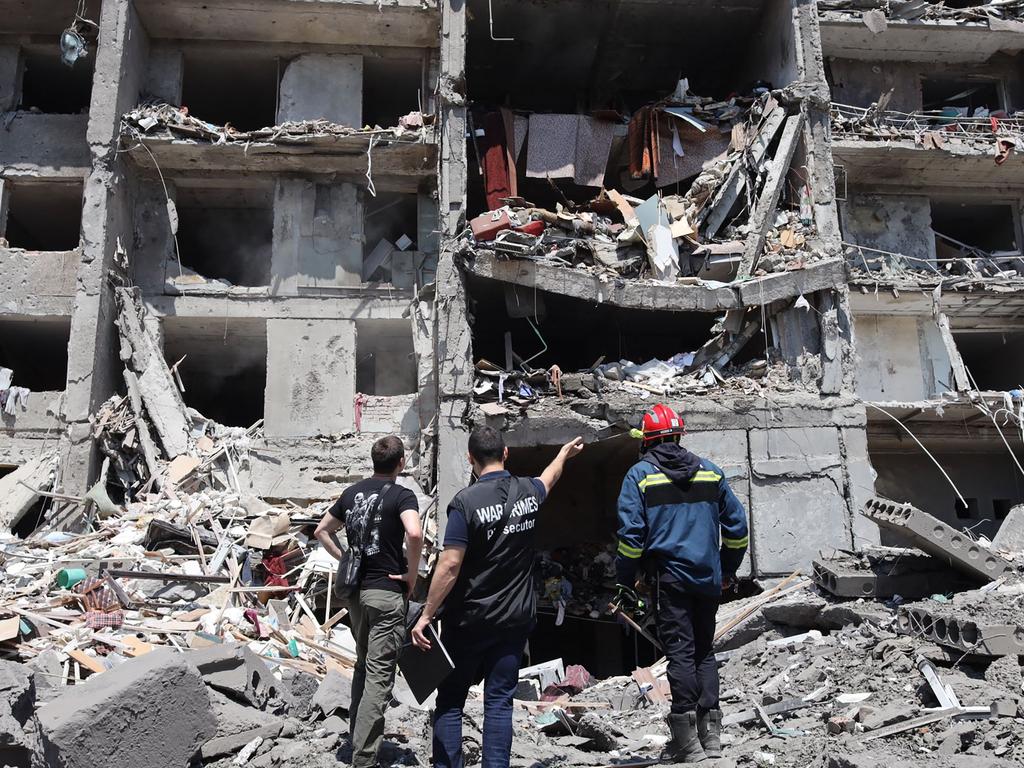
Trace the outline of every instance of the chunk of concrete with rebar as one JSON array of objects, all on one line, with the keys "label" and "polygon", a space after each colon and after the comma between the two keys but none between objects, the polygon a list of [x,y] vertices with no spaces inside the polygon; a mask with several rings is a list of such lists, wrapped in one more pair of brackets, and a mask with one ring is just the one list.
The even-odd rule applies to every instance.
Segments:
[{"label": "chunk of concrete with rebar", "polygon": [[1007,562],[961,532],[912,505],[875,497],[868,500],[861,512],[881,528],[892,531],[910,541],[917,547],[955,568],[980,579],[993,580],[1001,576],[1008,568]]}]

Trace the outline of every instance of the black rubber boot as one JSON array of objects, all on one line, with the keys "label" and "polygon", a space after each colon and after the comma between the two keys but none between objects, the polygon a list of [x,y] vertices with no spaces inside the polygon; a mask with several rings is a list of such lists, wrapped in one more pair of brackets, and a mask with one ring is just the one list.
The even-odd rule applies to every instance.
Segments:
[{"label": "black rubber boot", "polygon": [[721,722],[722,714],[721,710],[715,709],[704,711],[698,710],[697,717],[697,727],[699,740],[707,758],[721,758]]},{"label": "black rubber boot", "polygon": [[698,736],[696,713],[689,712],[681,714],[669,714],[668,721],[671,737],[666,749],[665,756],[670,762],[679,763],[699,763],[707,758]]}]

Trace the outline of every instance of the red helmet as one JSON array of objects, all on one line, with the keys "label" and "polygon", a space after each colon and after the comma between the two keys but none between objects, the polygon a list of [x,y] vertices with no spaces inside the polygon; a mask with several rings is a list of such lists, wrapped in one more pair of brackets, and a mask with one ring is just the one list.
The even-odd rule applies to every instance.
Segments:
[{"label": "red helmet", "polygon": [[675,435],[683,435],[685,431],[685,424],[683,419],[671,409],[662,404],[656,404],[650,412],[644,414],[642,422],[642,440],[647,441]]}]

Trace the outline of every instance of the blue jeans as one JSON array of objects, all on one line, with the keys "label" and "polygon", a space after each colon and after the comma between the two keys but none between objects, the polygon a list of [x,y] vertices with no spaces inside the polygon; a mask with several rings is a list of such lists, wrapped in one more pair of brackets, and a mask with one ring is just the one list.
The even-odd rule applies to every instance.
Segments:
[{"label": "blue jeans", "polygon": [[512,741],[512,710],[513,696],[518,684],[519,665],[532,624],[511,631],[494,628],[459,628],[443,629],[441,638],[456,667],[438,688],[433,726],[433,764],[435,768],[463,768],[462,747],[462,728],[463,710],[470,687],[483,679],[485,684],[482,768],[508,768]]}]

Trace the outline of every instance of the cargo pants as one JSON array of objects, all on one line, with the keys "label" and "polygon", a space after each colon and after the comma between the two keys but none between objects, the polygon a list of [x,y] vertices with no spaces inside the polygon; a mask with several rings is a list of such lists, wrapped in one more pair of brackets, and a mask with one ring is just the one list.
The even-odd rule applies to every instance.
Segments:
[{"label": "cargo pants", "polygon": [[353,671],[350,714],[350,731],[353,749],[352,768],[371,768],[377,765],[377,757],[384,733],[384,716],[390,700],[395,677],[398,655],[406,636],[406,598],[402,593],[376,589],[360,590],[358,601],[354,601],[350,609],[351,626],[357,649],[357,660]]}]

